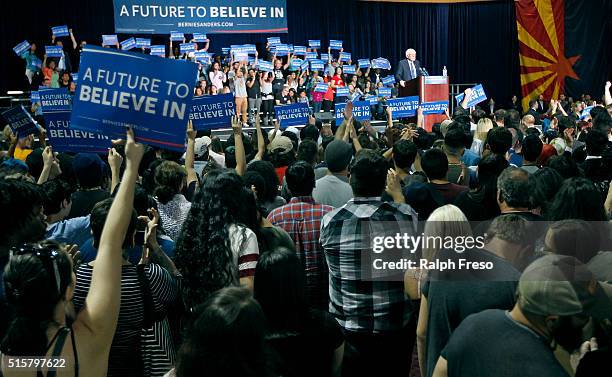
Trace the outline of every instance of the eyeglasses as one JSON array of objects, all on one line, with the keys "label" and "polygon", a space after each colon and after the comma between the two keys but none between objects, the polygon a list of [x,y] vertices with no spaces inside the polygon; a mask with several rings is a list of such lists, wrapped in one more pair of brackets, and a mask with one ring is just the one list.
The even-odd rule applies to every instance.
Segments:
[{"label": "eyeglasses", "polygon": [[52,268],[54,274],[56,286],[58,294],[60,293],[60,275],[57,261],[61,251],[34,244],[25,244],[18,247],[12,247],[10,251],[10,257],[24,255],[35,255],[41,261],[49,273]]}]

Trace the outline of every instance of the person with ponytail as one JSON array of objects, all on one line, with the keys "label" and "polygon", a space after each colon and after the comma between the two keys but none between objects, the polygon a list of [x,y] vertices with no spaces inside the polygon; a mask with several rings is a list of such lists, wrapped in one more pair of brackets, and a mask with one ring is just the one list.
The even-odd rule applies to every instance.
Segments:
[{"label": "person with ponytail", "polygon": [[83,310],[75,316],[70,303],[74,292],[75,278],[72,259],[60,245],[49,242],[37,243],[11,247],[9,260],[3,275],[3,283],[7,302],[15,311],[16,317],[11,323],[0,345],[2,374],[7,377],[24,376],[23,369],[14,368],[15,358],[27,356],[54,357],[65,361],[65,367],[50,371],[45,365],[29,375],[36,376],[106,376],[109,352],[118,317],[120,300],[120,283],[122,243],[127,231],[133,206],[134,189],[138,174],[138,167],[144,151],[143,146],[135,143],[133,132],[129,130],[125,150],[127,161],[123,179],[102,232],[92,283]]},{"label": "person with ponytail", "polygon": [[181,231],[182,226],[192,205],[181,192],[185,186],[185,181],[187,174],[185,169],[174,161],[163,161],[155,170],[155,197],[157,201],[158,210],[161,218],[161,227],[172,240],[176,241]]}]

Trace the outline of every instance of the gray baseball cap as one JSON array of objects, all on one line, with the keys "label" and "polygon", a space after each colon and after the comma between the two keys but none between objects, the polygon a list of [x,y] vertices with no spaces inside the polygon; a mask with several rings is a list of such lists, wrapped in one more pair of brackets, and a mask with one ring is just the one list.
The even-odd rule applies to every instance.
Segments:
[{"label": "gray baseball cap", "polygon": [[597,282],[594,275],[585,265],[573,257],[553,254],[549,254],[536,260],[527,267],[520,278],[518,286],[519,297],[518,302],[522,310],[533,314],[545,316],[551,315],[566,316],[585,314],[598,318],[612,318],[612,284]]}]

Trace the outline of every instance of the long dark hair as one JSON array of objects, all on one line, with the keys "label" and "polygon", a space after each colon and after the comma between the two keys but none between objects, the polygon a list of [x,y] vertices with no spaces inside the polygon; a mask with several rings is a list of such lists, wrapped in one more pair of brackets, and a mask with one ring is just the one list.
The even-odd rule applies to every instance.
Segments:
[{"label": "long dark hair", "polygon": [[4,354],[14,356],[45,356],[48,341],[46,333],[48,326],[53,320],[53,312],[58,302],[64,297],[67,288],[72,282],[72,266],[69,255],[61,249],[60,244],[50,241],[46,241],[41,243],[27,244],[12,249],[13,254],[5,268],[3,278],[4,288],[7,302],[14,311],[15,318],[10,325],[0,347],[0,351]]},{"label": "long dark hair", "polygon": [[548,214],[549,220],[555,221],[569,219],[578,219],[588,221],[608,221],[604,208],[602,197],[599,190],[591,180],[585,178],[577,177],[565,180],[549,207]]},{"label": "long dark hair", "polygon": [[261,254],[256,268],[254,288],[255,297],[262,307],[268,319],[269,328],[273,332],[290,332],[299,330],[308,309],[305,293],[305,276],[304,269],[296,253],[286,248],[276,248],[278,249]]},{"label": "long dark hair", "polygon": [[278,195],[279,180],[278,176],[275,171],[274,166],[271,162],[267,161],[252,161],[247,167],[247,171],[256,171],[264,178],[265,182],[265,192],[258,192],[258,198],[265,202],[271,202],[275,200]]},{"label": "long dark hair", "polygon": [[212,293],[224,287],[234,284],[237,280],[237,272],[231,247],[228,225],[233,224],[242,224],[244,220],[243,210],[244,190],[241,178],[232,170],[226,170],[208,176],[201,190],[196,194],[189,213],[183,225],[181,233],[177,241],[175,262],[184,277],[186,295],[190,305],[195,306],[203,301]]},{"label": "long dark hair", "polygon": [[265,316],[260,306],[252,297],[247,288],[229,287],[216,292],[200,307],[196,311],[196,318],[186,333],[186,340],[179,351],[176,369],[176,377],[215,376],[238,377],[265,377],[270,375],[268,367],[268,358],[265,343]]}]

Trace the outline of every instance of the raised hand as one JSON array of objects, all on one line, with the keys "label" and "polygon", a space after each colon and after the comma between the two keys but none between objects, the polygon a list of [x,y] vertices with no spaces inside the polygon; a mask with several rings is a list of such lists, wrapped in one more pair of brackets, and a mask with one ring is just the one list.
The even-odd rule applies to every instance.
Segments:
[{"label": "raised hand", "polygon": [[134,132],[132,128],[128,128],[127,133],[127,140],[125,146],[125,154],[127,162],[127,165],[131,165],[137,168],[141,161],[145,151],[144,145],[142,144],[136,143],[135,138]]}]

